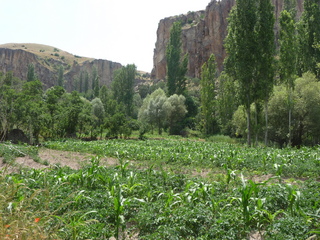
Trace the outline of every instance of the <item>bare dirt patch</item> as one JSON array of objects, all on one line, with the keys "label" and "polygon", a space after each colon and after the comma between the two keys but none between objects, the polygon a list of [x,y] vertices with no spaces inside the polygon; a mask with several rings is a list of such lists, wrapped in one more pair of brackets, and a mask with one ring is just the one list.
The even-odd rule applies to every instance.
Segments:
[{"label": "bare dirt patch", "polygon": [[[21,157],[16,158],[15,163],[12,167],[2,163],[2,159],[0,157],[0,168],[6,167],[12,171],[12,168],[18,168],[19,166],[32,168],[39,169],[47,168],[51,167],[55,165],[66,166],[77,170],[84,166],[88,164],[92,158],[97,157],[92,154],[87,154],[76,152],[63,151],[55,150],[44,148],[40,148],[38,155],[40,160],[36,161],[29,156]],[[119,164],[119,161],[117,159],[108,157],[100,159],[100,164],[106,166],[114,166]]]}]

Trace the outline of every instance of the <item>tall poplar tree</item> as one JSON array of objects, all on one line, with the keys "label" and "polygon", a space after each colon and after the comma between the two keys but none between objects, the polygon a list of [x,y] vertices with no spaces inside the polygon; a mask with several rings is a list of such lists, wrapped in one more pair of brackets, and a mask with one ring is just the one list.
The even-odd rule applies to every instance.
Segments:
[{"label": "tall poplar tree", "polygon": [[94,97],[98,97],[99,95],[100,86],[99,81],[99,77],[98,72],[96,67],[94,65],[92,72],[92,88],[94,96]]},{"label": "tall poplar tree", "polygon": [[37,78],[35,71],[34,64],[32,63],[28,65],[27,78],[27,82],[35,81]]},{"label": "tall poplar tree", "polygon": [[297,45],[295,23],[293,14],[288,12],[287,10],[282,10],[280,17],[280,36],[279,41],[280,45],[279,56],[280,57],[279,61],[279,65],[280,81],[286,85],[287,92],[288,98],[288,143],[291,144],[292,132],[291,134],[292,122],[291,120],[292,116],[292,95],[294,88],[294,83],[296,70],[297,58]]},{"label": "tall poplar tree", "polygon": [[202,65],[202,68],[200,84],[201,90],[200,89],[201,95],[201,112],[203,124],[203,130],[206,135],[214,134],[217,130],[217,123],[215,119],[215,114],[216,108],[215,110],[216,94],[215,83],[217,75],[216,67],[215,56],[212,54],[207,62]]},{"label": "tall poplar tree", "polygon": [[254,84],[256,73],[255,69],[257,46],[255,32],[255,28],[257,20],[257,9],[256,0],[238,0],[232,10],[229,16],[228,34],[226,38],[225,47],[228,55],[225,62],[226,72],[238,82],[239,100],[241,104],[245,106],[247,117],[247,145],[251,145],[251,120],[250,106],[254,101]]},{"label": "tall poplar tree", "polygon": [[273,75],[274,37],[273,31],[274,23],[273,9],[270,0],[238,0],[232,10],[229,16],[228,34],[226,38],[225,45],[228,56],[225,61],[226,70],[227,74],[234,78],[237,82],[239,86],[238,91],[240,104],[245,106],[247,117],[247,143],[251,146],[251,136],[252,132],[251,125],[251,116],[250,107],[252,103],[257,103],[258,100],[262,100],[267,101],[271,92],[273,84]]},{"label": "tall poplar tree", "polygon": [[302,73],[309,71],[313,72],[318,78],[320,75],[318,64],[320,61],[320,49],[319,45],[320,41],[320,0],[304,0],[304,11],[301,17],[299,24],[299,55],[300,59],[299,64],[300,65],[299,74],[302,75]]},{"label": "tall poplar tree", "polygon": [[185,76],[187,72],[188,62],[188,56],[186,55],[182,58],[182,50],[181,35],[182,31],[180,22],[174,22],[171,29],[169,42],[166,49],[167,71],[167,81],[168,95],[170,96],[174,94],[181,94],[185,91],[186,87],[186,78]]},{"label": "tall poplar tree", "polygon": [[[272,5],[270,0],[260,0],[258,4],[257,18],[256,29],[256,40],[258,48],[256,61],[257,73],[255,84],[255,92],[257,95],[255,99],[264,101],[265,115],[265,137],[264,139],[266,146],[268,142],[268,101],[273,90],[274,82],[274,77],[275,73],[274,68],[275,44],[274,25],[275,21],[274,12],[274,6]],[[256,126],[259,126],[258,120],[258,116],[259,110],[258,103],[256,100]],[[258,131],[256,131],[256,142],[258,135]]]},{"label": "tall poplar tree", "polygon": [[86,93],[88,92],[89,88],[89,74],[86,70],[84,73],[84,86],[83,84],[84,87],[83,92]]},{"label": "tall poplar tree", "polygon": [[113,95],[116,100],[119,104],[123,104],[125,107],[127,116],[132,116],[133,107],[134,85],[135,78],[136,74],[136,66],[133,64],[129,64],[124,67],[115,71],[114,76],[114,81],[113,81],[111,86],[113,93]]},{"label": "tall poplar tree", "polygon": [[58,86],[59,86],[63,87],[64,85],[64,69],[62,65],[59,67],[58,76]]},{"label": "tall poplar tree", "polygon": [[83,73],[81,70],[79,78],[79,93],[82,93],[84,88]]}]

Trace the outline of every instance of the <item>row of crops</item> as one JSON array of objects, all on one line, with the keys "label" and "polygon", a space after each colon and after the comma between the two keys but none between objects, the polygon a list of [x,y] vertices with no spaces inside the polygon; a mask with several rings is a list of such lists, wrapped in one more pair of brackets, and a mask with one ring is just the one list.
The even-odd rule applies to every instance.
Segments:
[{"label": "row of crops", "polygon": [[[261,236],[265,239],[306,239],[310,237],[316,237],[320,230],[320,193],[318,149],[307,148],[298,150],[294,149],[248,148],[241,145],[189,141],[167,140],[152,141],[112,140],[113,141],[83,142],[78,141],[46,142],[46,147],[63,150],[86,152],[104,156],[113,156],[119,158],[120,164],[114,167],[103,167],[101,157],[93,157],[88,165],[79,170],[75,170],[57,165],[47,170],[27,169],[20,169],[19,173],[2,174],[0,178],[0,239],[108,239],[113,236],[118,239],[250,239],[250,235]],[[214,171],[210,178],[181,174],[184,168],[201,168]],[[258,175],[269,174],[275,176],[268,180],[260,182],[255,182],[248,179],[250,173]],[[136,162],[143,162],[145,166],[134,167]],[[301,173],[300,167],[308,170]],[[287,181],[282,177],[290,177]]]},{"label": "row of crops", "polygon": [[194,141],[168,140],[148,140],[144,141],[130,140],[111,140],[107,141],[85,142],[81,141],[47,142],[45,146],[53,149],[91,153],[103,156],[108,156],[139,161],[143,161],[150,164],[166,164],[171,166],[184,167],[189,166],[192,168],[200,167],[209,169],[226,168],[250,173],[255,172],[266,174],[281,175],[287,177],[307,178],[314,177],[319,179],[320,173],[320,147],[309,148],[305,147],[300,149],[290,148],[281,149],[269,148],[250,148],[243,145],[239,145],[226,143],[218,143]]}]

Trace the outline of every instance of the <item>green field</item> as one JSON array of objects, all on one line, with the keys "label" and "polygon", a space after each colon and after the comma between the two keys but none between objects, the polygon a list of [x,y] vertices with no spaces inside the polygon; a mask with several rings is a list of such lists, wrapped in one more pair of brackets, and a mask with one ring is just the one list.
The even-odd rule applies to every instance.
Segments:
[{"label": "green field", "polygon": [[[312,236],[316,239],[320,231],[320,158],[319,147],[298,149],[250,148],[237,144],[178,139],[140,141],[136,140],[115,140],[88,142],[70,140],[46,142],[44,148],[95,154],[90,163],[79,170],[54,165],[45,170],[22,168],[16,173],[7,173],[4,169],[0,178],[0,239],[108,239],[113,236],[118,239],[250,239],[250,235],[261,236],[265,239],[306,239]],[[29,146],[13,146],[7,143],[0,145],[0,157],[9,164],[14,164],[13,158],[27,154],[38,161],[36,148]],[[120,163],[116,166],[104,166],[101,159],[107,156],[118,158]]]}]

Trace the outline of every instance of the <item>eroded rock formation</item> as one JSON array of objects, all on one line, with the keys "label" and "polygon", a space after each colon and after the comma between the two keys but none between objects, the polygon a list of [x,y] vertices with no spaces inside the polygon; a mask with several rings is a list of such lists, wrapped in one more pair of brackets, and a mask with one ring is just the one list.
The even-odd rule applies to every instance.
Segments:
[{"label": "eroded rock formation", "polygon": [[[9,71],[13,72],[14,76],[23,80],[27,80],[28,65],[33,63],[35,68],[35,72],[43,84],[45,89],[53,86],[57,84],[57,73],[60,66],[63,66],[65,70],[64,75],[66,90],[70,91],[74,90],[74,80],[79,76],[81,71],[87,71],[90,75],[92,72],[94,67],[96,68],[100,79],[100,84],[109,86],[113,79],[113,72],[117,69],[122,67],[122,64],[106,60],[96,59],[82,58],[78,56],[74,56],[70,54],[52,47],[51,48],[56,50],[56,52],[49,53],[45,52],[46,56],[43,52],[36,51],[38,52],[33,51],[27,44],[24,49],[20,46],[12,44],[8,44],[6,45],[0,46],[0,71],[5,73]],[[33,43],[32,47],[37,46]],[[48,46],[44,46],[43,48],[48,48]]]},{"label": "eroded rock formation", "polygon": [[[213,0],[207,6],[205,11],[193,12],[183,15],[165,18],[160,21],[157,32],[157,39],[154,51],[152,77],[154,79],[164,79],[166,75],[166,66],[165,51],[170,35],[170,29],[174,21],[181,21],[183,26],[182,31],[183,52],[189,54],[189,58],[188,75],[191,77],[200,77],[201,66],[206,62],[211,54],[214,53],[220,72],[223,68],[223,61],[226,55],[223,45],[224,40],[227,34],[227,20],[229,13],[235,2],[235,0],[223,0],[219,1]],[[275,14],[277,20],[283,7],[284,0],[272,0],[275,7]],[[296,0],[297,6],[297,17],[300,17],[303,10],[303,0]],[[277,34],[278,29],[278,24],[275,24],[275,30]]]}]

